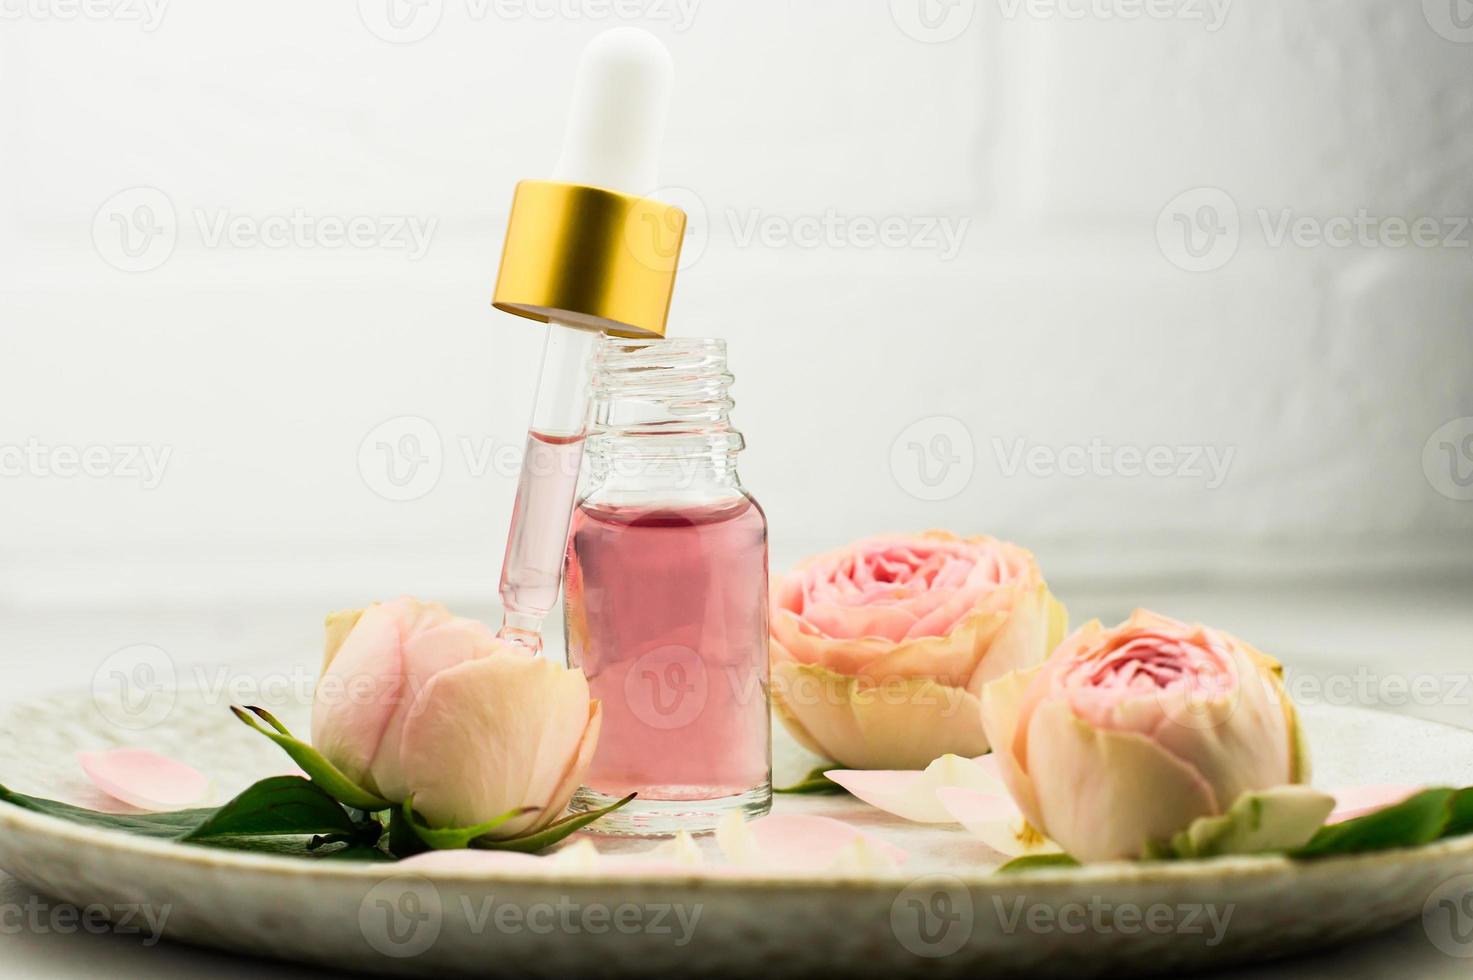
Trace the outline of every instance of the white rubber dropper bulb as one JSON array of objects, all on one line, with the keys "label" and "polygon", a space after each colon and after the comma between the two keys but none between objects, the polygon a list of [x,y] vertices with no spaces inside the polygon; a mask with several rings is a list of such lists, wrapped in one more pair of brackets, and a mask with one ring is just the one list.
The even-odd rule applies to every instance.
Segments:
[{"label": "white rubber dropper bulb", "polygon": [[594,186],[643,197],[658,187],[659,159],[674,80],[673,60],[662,42],[645,30],[627,27],[611,29],[599,35],[586,47],[576,71],[573,96],[560,158],[550,180]]}]

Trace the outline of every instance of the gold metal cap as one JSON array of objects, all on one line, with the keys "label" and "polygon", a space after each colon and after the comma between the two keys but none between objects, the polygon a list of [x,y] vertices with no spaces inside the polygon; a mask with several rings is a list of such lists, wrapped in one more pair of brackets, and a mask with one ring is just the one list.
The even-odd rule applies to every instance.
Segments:
[{"label": "gold metal cap", "polygon": [[687,217],[678,207],[593,186],[527,179],[517,184],[492,305],[500,310],[543,322],[553,321],[630,338],[664,337]]}]

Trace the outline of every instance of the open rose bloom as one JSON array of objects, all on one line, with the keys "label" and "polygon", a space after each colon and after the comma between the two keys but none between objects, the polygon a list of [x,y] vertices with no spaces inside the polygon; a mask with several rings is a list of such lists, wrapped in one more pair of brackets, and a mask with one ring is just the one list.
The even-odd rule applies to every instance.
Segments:
[{"label": "open rose bloom", "polygon": [[[1109,631],[1094,621],[1070,636],[1045,664],[992,682],[983,693],[983,719],[1009,791],[1029,821],[1075,858],[1086,861],[1138,858],[1203,817],[1221,817],[1243,795],[1308,781],[1308,763],[1294,707],[1280,683],[1278,662],[1225,633],[1138,610],[1126,623]],[[1307,834],[1325,818],[1315,799],[1305,795]]]},{"label": "open rose bloom", "polygon": [[1066,612],[1049,591],[1030,552],[989,537],[962,539],[942,531],[919,535],[877,537],[811,559],[772,585],[771,634],[774,706],[790,731],[803,746],[850,769],[923,769],[941,755],[977,756],[989,750],[979,698],[983,685],[1010,672],[1039,664],[1061,639],[1066,628]]},{"label": "open rose bloom", "polygon": [[499,825],[489,836],[503,840],[535,832],[559,817],[587,771],[598,737],[601,705],[591,699],[585,677],[499,639],[482,623],[451,615],[443,606],[405,597],[357,611],[336,614],[328,619],[326,662],[314,699],[312,733],[314,746],[356,785],[396,805],[412,796],[414,809],[433,827],[461,828],[482,824],[520,807],[538,808]]}]

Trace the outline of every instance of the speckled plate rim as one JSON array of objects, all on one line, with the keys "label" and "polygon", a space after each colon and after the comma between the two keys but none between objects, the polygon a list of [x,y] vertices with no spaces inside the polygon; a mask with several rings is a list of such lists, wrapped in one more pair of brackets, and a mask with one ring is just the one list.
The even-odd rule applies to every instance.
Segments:
[{"label": "speckled plate rim", "polygon": [[[0,833],[28,832],[103,851],[149,856],[220,869],[276,873],[336,880],[378,880],[396,875],[413,876],[438,883],[480,885],[490,882],[536,885],[605,886],[614,883],[731,889],[890,889],[914,880],[918,874],[904,870],[883,874],[825,877],[753,873],[709,875],[696,872],[680,875],[663,869],[646,874],[624,875],[550,869],[535,872],[504,868],[494,871],[403,868],[397,863],[334,863],[163,841],[105,829],[84,827],[0,801]],[[1029,885],[1151,885],[1208,879],[1266,877],[1290,874],[1326,874],[1334,876],[1391,864],[1407,869],[1473,855],[1473,833],[1416,847],[1302,860],[1279,856],[1238,856],[1164,862],[1111,862],[1064,868],[1042,868],[1025,873]],[[972,888],[1012,888],[1024,878],[997,874],[994,866],[986,869],[956,868],[941,873]],[[1471,738],[1468,729],[1418,718],[1416,724]],[[1362,708],[1339,708],[1341,712],[1385,717],[1385,713]]]},{"label": "speckled plate rim", "polygon": [[[890,888],[913,880],[917,876],[901,872],[878,875],[825,878],[757,874],[721,875],[653,873],[634,876],[580,872],[448,871],[441,869],[402,868],[394,862],[351,864],[316,861],[154,840],[115,831],[83,827],[0,802],[0,831],[27,831],[102,850],[151,856],[231,870],[272,872],[319,878],[376,880],[398,874],[447,883],[481,884],[489,881],[525,884],[559,884],[601,886],[616,883],[732,888]],[[1167,883],[1203,878],[1269,876],[1292,872],[1340,874],[1385,864],[1407,866],[1420,863],[1435,864],[1452,857],[1473,856],[1473,834],[1416,847],[1303,860],[1277,856],[1243,856],[1164,862],[1111,862],[1067,868],[1044,868],[1026,873],[1028,884],[1138,884]],[[945,873],[971,887],[1018,884],[1022,876],[999,875],[993,870],[956,869]]]}]

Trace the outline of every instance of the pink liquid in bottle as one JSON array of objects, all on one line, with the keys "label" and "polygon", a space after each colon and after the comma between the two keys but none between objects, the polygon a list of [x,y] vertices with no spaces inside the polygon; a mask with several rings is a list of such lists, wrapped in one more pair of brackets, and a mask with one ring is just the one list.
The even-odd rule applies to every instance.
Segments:
[{"label": "pink liquid in bottle", "polygon": [[565,586],[570,661],[588,675],[592,696],[602,701],[603,719],[599,744],[585,783],[595,792],[616,798],[635,791],[642,801],[715,800],[766,787],[769,776],[768,642],[766,520],[754,500],[743,495],[721,503],[656,509],[582,503],[574,515]]},{"label": "pink liquid in bottle", "polygon": [[584,436],[554,436],[532,431],[528,435],[525,458],[516,497],[499,590],[508,618],[502,634],[535,650],[540,648],[540,628],[543,618],[556,605],[570,521],[584,446]]}]

